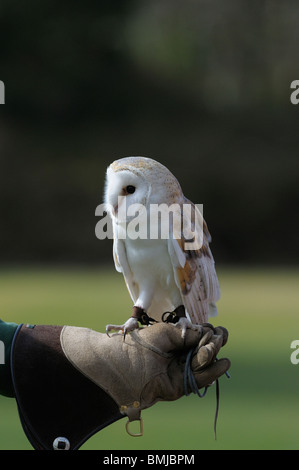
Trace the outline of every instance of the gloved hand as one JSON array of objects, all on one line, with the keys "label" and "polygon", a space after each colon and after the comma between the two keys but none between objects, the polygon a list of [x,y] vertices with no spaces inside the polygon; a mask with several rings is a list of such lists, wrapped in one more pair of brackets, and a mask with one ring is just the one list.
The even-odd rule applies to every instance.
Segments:
[{"label": "gloved hand", "polygon": [[118,405],[122,414],[128,416],[129,421],[140,420],[141,411],[153,405],[158,401],[170,401],[175,400],[194,390],[194,379],[199,390],[209,386],[229,369],[230,365],[229,359],[215,359],[221,348],[226,344],[228,336],[227,329],[220,327],[214,328],[209,324],[205,324],[198,330],[187,329],[185,337],[182,338],[181,331],[172,324],[158,323],[148,327],[137,330],[126,336],[124,341],[123,334],[115,334],[110,337],[104,334],[85,328],[65,326],[61,333],[60,340],[65,355],[73,365],[110,395]]}]

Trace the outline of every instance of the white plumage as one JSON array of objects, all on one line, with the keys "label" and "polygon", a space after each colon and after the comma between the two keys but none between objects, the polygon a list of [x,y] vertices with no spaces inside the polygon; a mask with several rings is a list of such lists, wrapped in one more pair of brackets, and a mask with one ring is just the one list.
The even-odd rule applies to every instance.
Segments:
[{"label": "white plumage", "polygon": [[[164,312],[172,312],[180,306],[184,306],[186,316],[190,322],[181,317],[177,325],[182,327],[184,333],[186,328],[207,322],[208,316],[217,314],[216,303],[220,296],[220,291],[212,254],[209,247],[210,237],[207,226],[196,206],[184,196],[178,181],[167,168],[155,160],[144,157],[127,157],[114,161],[107,170],[105,197],[106,208],[113,221],[113,252],[116,270],[123,274],[126,284],[134,304],[134,316],[122,325],[107,325],[107,332],[113,329],[123,330],[125,333],[137,328],[143,312],[153,319],[160,321]],[[192,215],[191,220],[179,219],[185,224],[178,229],[170,222],[168,239],[149,237],[151,208],[161,204],[176,207],[179,218],[183,213],[185,219]],[[134,204],[143,204],[146,218],[140,218],[145,224],[146,239],[132,239],[126,231],[136,212]],[[186,228],[197,236],[201,243],[193,250],[187,245],[189,238],[186,234]],[[183,210],[186,205],[190,209],[186,214]],[[128,215],[131,207],[132,213]]]}]

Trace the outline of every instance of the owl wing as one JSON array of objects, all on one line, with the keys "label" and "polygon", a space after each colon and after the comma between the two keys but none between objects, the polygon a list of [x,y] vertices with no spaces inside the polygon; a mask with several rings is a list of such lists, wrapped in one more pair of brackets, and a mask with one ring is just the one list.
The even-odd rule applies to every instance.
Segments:
[{"label": "owl wing", "polygon": [[125,244],[123,239],[119,239],[116,235],[116,231],[113,230],[114,235],[113,244],[113,256],[116,270],[123,274],[127,288],[132,299],[134,304],[138,298],[139,294],[139,289],[138,284],[134,281],[132,272],[127,259],[126,249]]},{"label": "owl wing", "polygon": [[[183,212],[185,220],[183,219],[184,225],[184,231],[180,226],[180,233],[174,232],[170,236],[168,242],[168,249],[172,264],[176,283],[180,290],[183,302],[186,310],[192,323],[198,324],[207,322],[209,316],[217,315],[217,309],[215,303],[220,298],[220,290],[213,257],[209,245],[211,238],[206,224],[198,208],[190,201],[185,199],[183,204],[191,205],[190,214]],[[191,241],[195,232],[199,241],[198,246],[193,249],[188,249],[188,240]],[[189,230],[190,237],[187,235]],[[191,220],[186,220],[190,218],[191,213]]]}]

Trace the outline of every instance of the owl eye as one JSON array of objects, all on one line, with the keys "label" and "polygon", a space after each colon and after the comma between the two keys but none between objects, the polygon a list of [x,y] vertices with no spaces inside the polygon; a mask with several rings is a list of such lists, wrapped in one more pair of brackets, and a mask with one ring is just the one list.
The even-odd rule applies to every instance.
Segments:
[{"label": "owl eye", "polygon": [[134,193],[136,188],[134,188],[136,187],[132,185],[128,185],[126,188],[126,192],[129,194],[133,194]]}]

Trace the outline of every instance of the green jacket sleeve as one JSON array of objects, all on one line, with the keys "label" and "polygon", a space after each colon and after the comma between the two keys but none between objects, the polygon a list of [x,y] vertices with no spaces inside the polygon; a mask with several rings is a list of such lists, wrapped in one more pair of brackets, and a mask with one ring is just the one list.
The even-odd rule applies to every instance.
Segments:
[{"label": "green jacket sleeve", "polygon": [[0,319],[0,394],[10,397],[13,397],[14,395],[11,377],[10,360],[11,347],[12,343],[18,324],[10,322],[5,322]]}]

